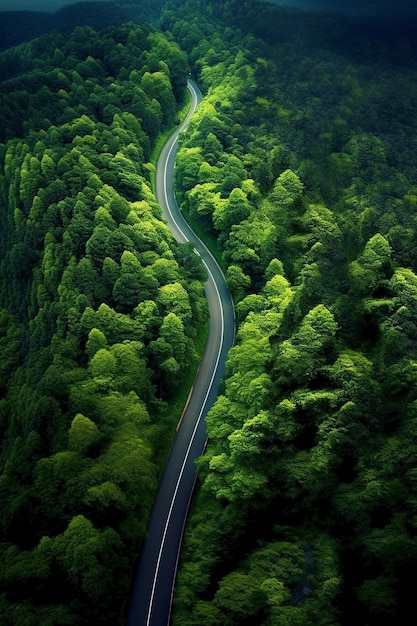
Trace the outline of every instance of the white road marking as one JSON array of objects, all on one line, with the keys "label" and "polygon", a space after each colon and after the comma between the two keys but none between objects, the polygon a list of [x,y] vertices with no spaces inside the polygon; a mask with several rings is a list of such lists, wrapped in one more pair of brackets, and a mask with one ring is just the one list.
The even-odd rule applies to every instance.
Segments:
[{"label": "white road marking", "polygon": [[[188,460],[191,448],[204,410],[217,372],[220,356],[224,342],[224,311],[218,287],[213,275],[206,262],[202,260],[215,287],[221,314],[221,333],[220,342],[217,354],[215,367],[212,374],[209,385],[192,433],[176,484],[165,524],[162,538],[158,554],[157,562],[154,574],[146,624],[150,625],[152,611],[155,592],[163,550],[164,550],[167,532],[175,502],[186,464]],[[169,158],[177,140],[176,138],[169,149],[164,168],[164,192],[166,207],[172,219],[186,241],[190,241],[175,220],[171,210],[167,192],[167,166]],[[192,94],[194,97],[194,106],[196,101],[196,93],[192,87]],[[172,599],[175,577],[174,575],[171,591],[171,599]]]}]

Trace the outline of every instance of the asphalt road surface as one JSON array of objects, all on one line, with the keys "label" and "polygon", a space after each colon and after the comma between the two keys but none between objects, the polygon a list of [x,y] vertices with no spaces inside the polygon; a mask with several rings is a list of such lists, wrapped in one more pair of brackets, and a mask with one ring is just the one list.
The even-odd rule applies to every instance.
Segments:
[{"label": "asphalt road surface", "polygon": [[233,303],[220,268],[206,247],[196,236],[182,216],[178,208],[174,193],[173,174],[179,134],[184,131],[202,96],[196,84],[190,80],[187,85],[191,95],[191,106],[186,119],[175,131],[163,148],[158,161],[156,175],[156,195],[172,233],[181,242],[192,241],[208,272],[208,278],[205,288],[210,314],[208,342],[196,378],[173,443],[159,487],[148,527],[148,534],[141,551],[128,614],[127,626],[169,626],[172,598],[183,531],[195,482],[196,474],[194,460],[204,452],[206,441],[205,415],[216,399],[218,386],[223,375],[227,352],[234,342],[235,324]]}]

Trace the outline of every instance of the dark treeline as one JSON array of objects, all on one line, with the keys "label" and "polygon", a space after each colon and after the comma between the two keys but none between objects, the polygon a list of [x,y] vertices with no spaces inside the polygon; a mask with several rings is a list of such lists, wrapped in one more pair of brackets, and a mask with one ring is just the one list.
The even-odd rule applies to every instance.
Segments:
[{"label": "dark treeline", "polygon": [[157,136],[174,125],[186,94],[187,60],[176,44],[159,33],[132,23],[99,31],[80,26],[68,38],[55,33],[6,52],[2,62],[15,61],[23,73],[1,84],[0,184],[0,440],[0,617],[2,625],[122,624],[134,569],[159,474],[181,412],[171,408],[177,392],[198,362],[196,347],[207,316],[202,284],[206,272],[190,246],[177,244],[169,233],[151,189],[151,158]]},{"label": "dark treeline", "polygon": [[191,124],[177,159],[177,181],[183,209],[218,248],[236,304],[238,327],[236,344],[230,353],[222,393],[207,417],[209,446],[198,464],[200,481],[188,527],[178,582],[173,621],[174,625],[350,625],[354,623],[371,626],[405,623],[413,605],[413,574],[416,557],[417,364],[416,119],[417,92],[415,55],[406,34],[392,29],[390,36],[364,22],[355,30],[355,22],[329,15],[289,10],[254,2],[206,2],[168,3],[162,22],[189,55],[192,67],[207,95]]},{"label": "dark treeline", "polygon": [[111,2],[104,0],[100,2],[91,2],[87,0],[65,6],[54,13],[47,13],[42,11],[42,6],[39,7],[39,11],[0,11],[0,51],[48,33],[55,30],[66,34],[78,26],[87,25],[97,28],[103,28],[109,25],[118,25],[132,20],[139,23],[146,23],[158,18],[165,0],[119,0]]}]

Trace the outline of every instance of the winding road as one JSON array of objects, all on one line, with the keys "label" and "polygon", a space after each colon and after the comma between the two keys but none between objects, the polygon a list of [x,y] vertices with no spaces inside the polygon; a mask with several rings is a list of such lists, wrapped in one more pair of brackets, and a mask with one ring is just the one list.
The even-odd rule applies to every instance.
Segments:
[{"label": "winding road", "polygon": [[196,84],[189,79],[188,86],[191,96],[191,104],[186,119],[174,132],[161,151],[156,170],[156,196],[171,231],[179,242],[192,241],[208,272],[208,278],[205,288],[210,314],[208,342],[169,455],[163,476],[160,483],[148,527],[147,538],[143,544],[132,592],[127,622],[127,626],[169,626],[172,599],[183,532],[196,477],[194,460],[204,452],[206,441],[206,430],[204,417],[216,398],[219,383],[223,375],[227,352],[234,342],[235,324],[233,303],[221,270],[206,246],[198,239],[180,212],[175,198],[173,176],[179,134],[186,128],[202,97]]}]

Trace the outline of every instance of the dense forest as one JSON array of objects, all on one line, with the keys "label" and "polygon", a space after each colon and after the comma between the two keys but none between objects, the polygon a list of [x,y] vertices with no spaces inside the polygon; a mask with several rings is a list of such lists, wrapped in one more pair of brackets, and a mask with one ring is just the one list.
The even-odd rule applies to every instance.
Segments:
[{"label": "dense forest", "polygon": [[151,29],[129,24],[100,31],[80,26],[69,36],[49,35],[5,52],[1,62],[20,68],[18,75],[1,84],[1,225],[0,320],[1,372],[0,429],[2,442],[0,460],[1,593],[0,608],[2,625],[121,624],[140,544],[144,535],[156,484],[180,414],[174,402],[184,395],[178,391],[195,369],[207,315],[202,283],[206,273],[191,246],[177,244],[163,221],[151,187],[152,155],[159,135],[173,126],[184,103],[188,63],[185,55],[173,41]]},{"label": "dense forest", "polygon": [[[185,49],[207,95],[192,123],[177,160],[177,182],[183,208],[218,247],[235,300],[239,326],[235,348],[230,351],[224,388],[207,418],[209,445],[198,465],[200,481],[188,526],[178,581],[173,621],[175,625],[261,624],[270,625],[350,624],[375,625],[405,623],[413,602],[413,573],[417,556],[416,479],[417,444],[416,397],[417,320],[416,173],[416,58],[413,40],[394,25],[277,8],[253,2],[189,2],[165,12],[162,24]],[[194,17],[192,10],[197,4],[202,13]]]},{"label": "dense forest", "polygon": [[208,448],[197,464],[199,478],[184,539],[172,617],[173,626],[311,626],[387,626],[407,622],[413,607],[413,580],[417,551],[417,312],[416,47],[409,30],[387,22],[286,8],[255,1],[169,0],[150,25],[129,23],[100,30],[80,25],[68,37],[55,32],[1,53],[1,104],[0,359],[0,463],[1,614],[4,625],[122,624],[133,570],[157,481],[178,416],[177,407],[195,369],[208,318],[203,293],[204,270],[190,246],[176,244],[168,231],[151,189],[158,139],[177,122],[186,103],[185,80],[191,70],[206,96],[181,139],[175,181],[182,210],[222,263],[235,302],[238,330],[218,399],[207,416]]}]

